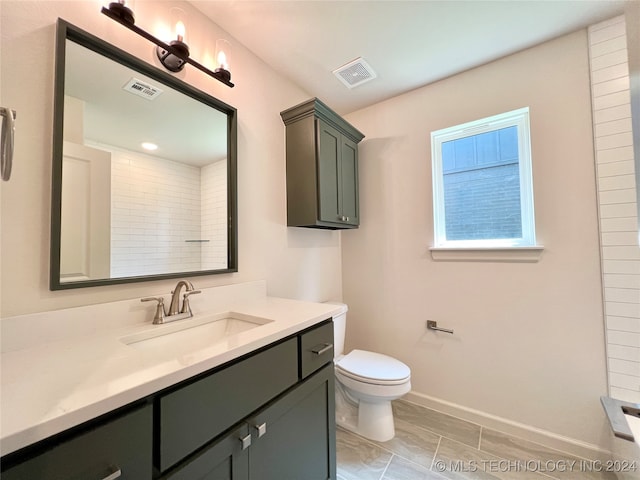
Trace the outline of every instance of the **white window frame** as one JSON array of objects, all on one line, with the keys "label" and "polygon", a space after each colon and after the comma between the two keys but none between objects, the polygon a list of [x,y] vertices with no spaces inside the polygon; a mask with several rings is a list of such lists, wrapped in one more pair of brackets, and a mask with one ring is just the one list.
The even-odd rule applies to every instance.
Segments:
[{"label": "white window frame", "polygon": [[[506,249],[526,247],[536,247],[534,206],[533,197],[533,184],[531,158],[529,118],[529,107],[519,109],[436,131],[431,133],[434,225],[434,247],[446,249],[479,249],[483,248]],[[442,143],[509,127],[517,126],[518,135],[520,195],[522,234],[522,238],[504,239],[456,240],[447,240],[446,235],[442,157]]]}]

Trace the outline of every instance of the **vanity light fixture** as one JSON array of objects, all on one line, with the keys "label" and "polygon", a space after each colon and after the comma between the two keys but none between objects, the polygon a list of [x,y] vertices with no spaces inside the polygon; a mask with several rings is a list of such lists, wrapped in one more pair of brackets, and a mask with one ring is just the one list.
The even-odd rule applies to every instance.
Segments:
[{"label": "vanity light fixture", "polygon": [[211,70],[190,58],[188,46],[184,42],[185,27],[183,21],[176,22],[176,39],[167,44],[139,27],[135,25],[135,17],[132,10],[125,5],[125,0],[117,0],[119,1],[109,3],[108,7],[102,7],[101,12],[105,15],[153,43],[157,46],[157,55],[162,64],[169,70],[175,72],[182,70],[185,63],[188,63],[224,84],[232,88],[235,85],[230,81],[231,75],[228,69],[219,67],[214,71]]},{"label": "vanity light fixture", "polygon": [[215,72],[224,78],[230,81],[231,75],[229,69],[229,61],[231,57],[231,44],[227,40],[223,39],[218,39],[216,42],[216,57],[217,67]]},{"label": "vanity light fixture", "polygon": [[184,13],[183,9],[177,8],[171,8],[171,23],[174,27],[175,40],[170,41],[169,45],[179,52],[179,55],[174,54],[160,46],[156,47],[157,56],[159,60],[169,71],[176,72],[181,71],[186,63],[184,59],[189,57],[189,49],[184,40],[186,31]]}]

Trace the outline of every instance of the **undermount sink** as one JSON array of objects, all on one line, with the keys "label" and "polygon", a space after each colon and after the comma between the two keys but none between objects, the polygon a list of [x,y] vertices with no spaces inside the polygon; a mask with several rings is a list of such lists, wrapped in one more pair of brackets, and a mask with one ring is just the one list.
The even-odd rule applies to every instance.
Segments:
[{"label": "undermount sink", "polygon": [[262,326],[273,321],[259,317],[232,312],[227,312],[219,314],[204,316],[196,316],[190,319],[182,320],[177,320],[173,323],[158,325],[150,329],[120,338],[121,342],[131,347],[141,350],[153,350],[165,348],[186,348],[193,351],[210,346],[223,341],[229,340],[233,335]]}]

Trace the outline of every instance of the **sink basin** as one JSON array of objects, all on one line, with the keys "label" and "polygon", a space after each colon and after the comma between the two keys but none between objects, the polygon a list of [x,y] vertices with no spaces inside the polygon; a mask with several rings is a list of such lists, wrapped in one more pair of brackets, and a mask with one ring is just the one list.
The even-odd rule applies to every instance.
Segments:
[{"label": "sink basin", "polygon": [[173,323],[158,325],[148,330],[120,338],[120,341],[129,346],[141,350],[150,350],[183,348],[192,351],[208,347],[217,343],[230,340],[239,333],[259,327],[273,321],[258,317],[232,312],[228,312],[210,316],[196,316],[190,319],[178,320]]}]

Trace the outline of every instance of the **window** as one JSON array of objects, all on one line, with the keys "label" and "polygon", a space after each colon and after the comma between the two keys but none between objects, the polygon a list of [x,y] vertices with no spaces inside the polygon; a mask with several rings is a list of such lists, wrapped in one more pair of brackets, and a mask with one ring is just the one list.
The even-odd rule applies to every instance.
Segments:
[{"label": "window", "polygon": [[435,238],[434,247],[453,248],[499,248],[536,246],[535,235],[529,134],[529,108],[524,108],[506,113],[433,132],[431,136],[432,150]]}]

